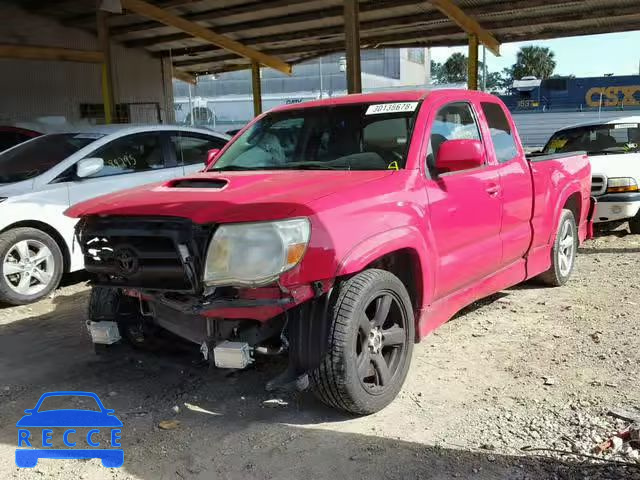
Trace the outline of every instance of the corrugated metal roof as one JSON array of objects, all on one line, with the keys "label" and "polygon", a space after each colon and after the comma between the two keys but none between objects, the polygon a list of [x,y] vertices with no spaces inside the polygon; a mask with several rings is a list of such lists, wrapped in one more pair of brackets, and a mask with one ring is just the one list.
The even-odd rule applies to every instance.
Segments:
[{"label": "corrugated metal roof", "polygon": [[[258,50],[294,64],[315,57],[344,50],[344,29],[342,13],[342,0],[147,0],[152,3]],[[634,30],[640,29],[640,0],[460,0],[455,3],[495,36],[501,43],[519,41]],[[426,0],[360,0],[360,33],[362,46],[368,48],[465,45],[467,39],[466,34]],[[110,27],[112,37],[128,47],[147,49],[153,56],[170,56],[176,69],[195,74],[217,73],[249,66],[247,60],[175,29],[134,14],[111,16]],[[39,0],[12,0],[32,12],[56,18],[64,24],[91,30],[95,28],[95,13],[92,3],[85,0],[62,0],[43,2]]]}]

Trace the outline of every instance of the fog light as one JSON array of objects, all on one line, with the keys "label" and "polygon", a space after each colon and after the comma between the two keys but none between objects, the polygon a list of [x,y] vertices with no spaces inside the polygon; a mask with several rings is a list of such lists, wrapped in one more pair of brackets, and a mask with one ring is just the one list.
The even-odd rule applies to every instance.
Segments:
[{"label": "fog light", "polygon": [[622,211],[623,210],[621,206],[613,206],[611,210],[612,210],[612,213],[616,214],[620,214]]}]

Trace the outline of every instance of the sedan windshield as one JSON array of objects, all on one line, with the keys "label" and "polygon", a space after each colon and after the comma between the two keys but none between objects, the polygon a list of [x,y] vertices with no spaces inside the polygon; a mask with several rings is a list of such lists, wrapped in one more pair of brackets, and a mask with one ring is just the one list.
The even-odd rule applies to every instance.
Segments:
[{"label": "sedan windshield", "polygon": [[47,171],[90,143],[95,141],[101,135],[89,134],[51,134],[35,138],[0,154],[0,183],[12,183],[30,179]]},{"label": "sedan windshield", "polygon": [[400,169],[405,167],[407,150],[410,142],[413,125],[418,108],[418,102],[362,104],[304,108],[270,113],[254,124],[238,138],[218,160],[210,170],[267,170],[280,169],[303,170],[367,170]]},{"label": "sedan windshield", "polygon": [[632,153],[640,151],[640,125],[636,123],[619,123],[617,124],[607,124],[584,126],[559,131],[554,134],[545,147],[544,153],[548,154],[584,151],[590,154],[604,154]]}]

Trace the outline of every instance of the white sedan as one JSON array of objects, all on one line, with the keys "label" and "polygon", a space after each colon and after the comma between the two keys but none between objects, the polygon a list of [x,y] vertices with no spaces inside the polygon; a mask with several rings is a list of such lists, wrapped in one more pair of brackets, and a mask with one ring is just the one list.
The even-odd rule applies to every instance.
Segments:
[{"label": "white sedan", "polygon": [[110,125],[40,136],[0,153],[0,302],[16,305],[31,303],[47,295],[59,285],[62,274],[83,269],[83,258],[79,248],[74,243],[74,228],[76,221],[65,216],[63,212],[73,204],[108,193],[149,183],[164,181],[195,172],[203,168],[209,151],[222,148],[231,137],[208,130],[174,126],[146,126]]}]

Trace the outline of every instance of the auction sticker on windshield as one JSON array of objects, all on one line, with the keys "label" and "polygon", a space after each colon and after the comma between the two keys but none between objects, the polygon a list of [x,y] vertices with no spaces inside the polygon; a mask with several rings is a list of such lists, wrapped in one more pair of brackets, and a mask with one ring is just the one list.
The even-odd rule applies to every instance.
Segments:
[{"label": "auction sticker on windshield", "polygon": [[370,105],[366,111],[366,115],[382,114],[390,113],[411,112],[415,111],[418,105],[418,102],[405,102],[401,103],[392,103],[378,104]]}]

